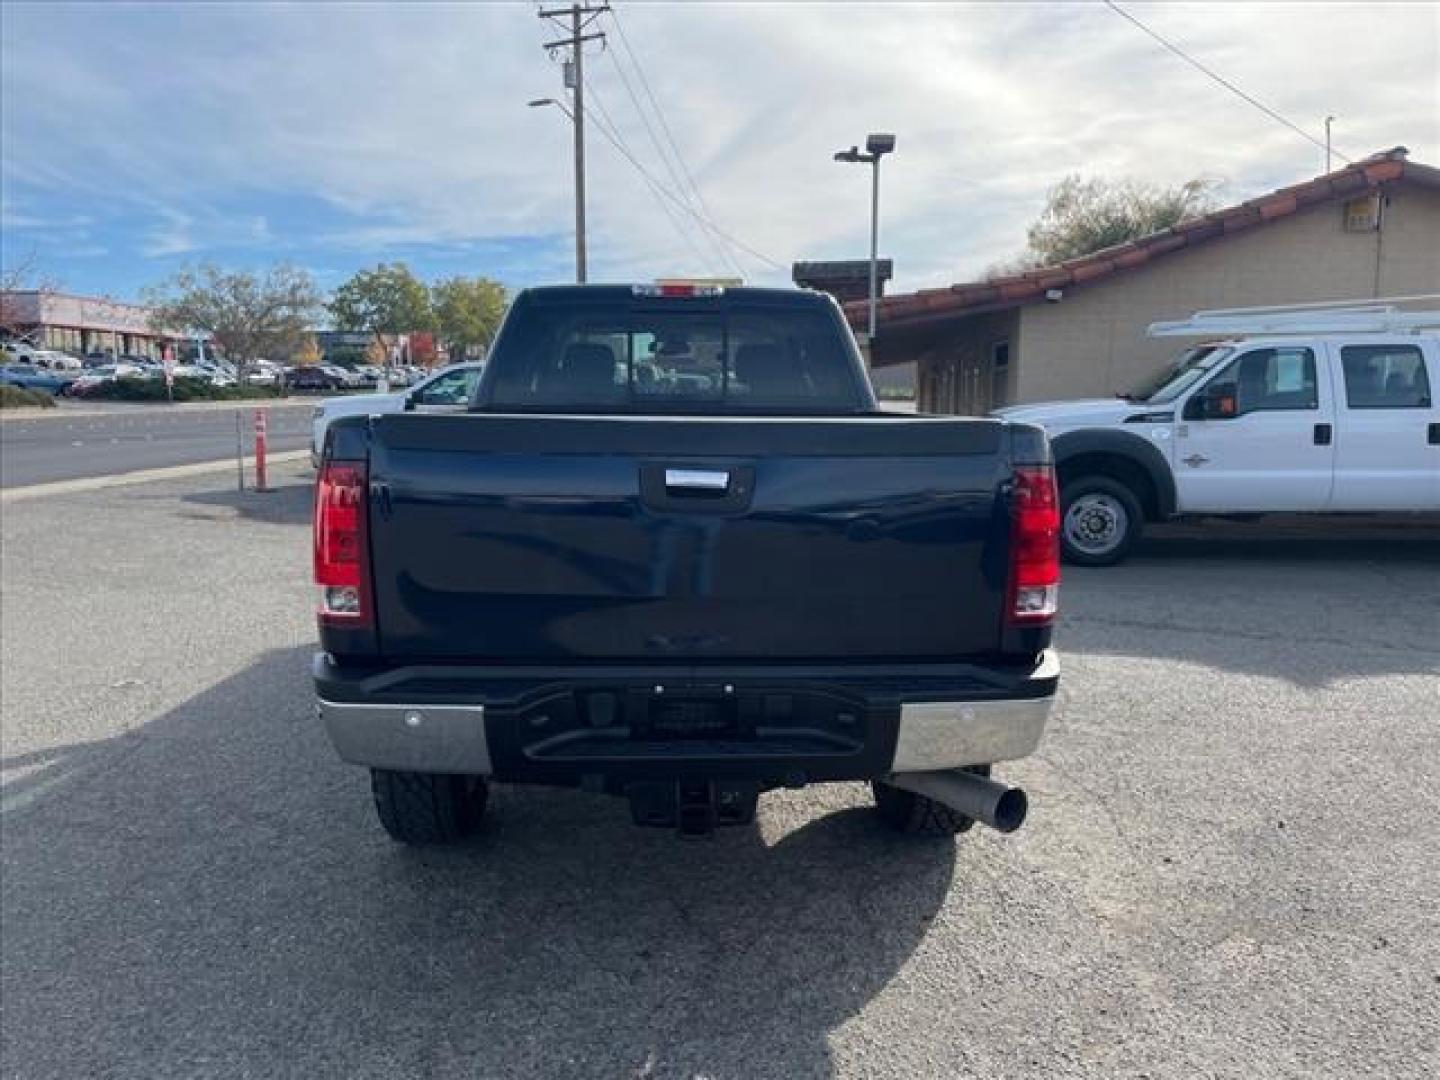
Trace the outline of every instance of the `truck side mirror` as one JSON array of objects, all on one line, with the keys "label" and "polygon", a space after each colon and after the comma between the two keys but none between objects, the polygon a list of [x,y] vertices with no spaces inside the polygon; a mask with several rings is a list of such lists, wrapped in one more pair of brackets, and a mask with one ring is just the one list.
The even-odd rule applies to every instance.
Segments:
[{"label": "truck side mirror", "polygon": [[1228,382],[1212,383],[1190,399],[1185,410],[1185,419],[1200,420],[1226,420],[1235,418],[1238,414],[1238,403],[1235,385]]}]

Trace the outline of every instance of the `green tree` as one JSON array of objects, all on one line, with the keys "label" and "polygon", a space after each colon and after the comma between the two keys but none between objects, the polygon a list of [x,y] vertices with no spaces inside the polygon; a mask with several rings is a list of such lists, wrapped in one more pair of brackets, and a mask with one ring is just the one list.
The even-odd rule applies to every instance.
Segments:
[{"label": "green tree", "polygon": [[337,329],[354,332],[368,332],[383,347],[385,336],[434,329],[435,316],[428,289],[403,263],[381,264],[371,269],[359,271],[336,290],[328,308]]},{"label": "green tree", "polygon": [[452,358],[463,354],[468,348],[488,346],[493,339],[507,304],[506,290],[499,283],[484,277],[469,278],[457,276],[436,282],[430,290],[440,337],[450,351]]},{"label": "green tree", "polygon": [[1028,247],[1019,260],[998,269],[1013,270],[1054,264],[1158,232],[1213,209],[1214,180],[1195,179],[1174,187],[1161,187],[1130,179],[1117,181],[1070,174],[1048,192],[1045,208],[1027,233]]},{"label": "green tree", "polygon": [[202,333],[218,346],[243,379],[246,365],[260,356],[286,355],[298,348],[322,307],[322,298],[311,276],[304,270],[281,263],[262,274],[245,271],[228,271],[208,263],[194,268],[187,267],[144,292],[145,302],[151,309],[151,325],[155,331]]}]

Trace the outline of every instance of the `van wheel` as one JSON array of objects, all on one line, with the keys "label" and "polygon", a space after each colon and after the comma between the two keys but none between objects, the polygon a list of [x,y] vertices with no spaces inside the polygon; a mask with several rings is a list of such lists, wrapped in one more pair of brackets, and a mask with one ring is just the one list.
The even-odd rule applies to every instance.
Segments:
[{"label": "van wheel", "polygon": [[488,798],[488,787],[485,780],[478,776],[424,773],[371,769],[372,791],[378,816],[385,830],[394,840],[411,845],[437,844],[457,841],[472,834],[481,822]]},{"label": "van wheel", "polygon": [[[877,780],[871,782],[877,815],[888,828],[907,835],[926,836],[954,836],[968,831],[976,821],[927,796]],[[989,777],[992,767],[986,764],[967,767],[963,771]]]},{"label": "van wheel", "polygon": [[1121,561],[1141,535],[1144,521],[1143,511],[1133,491],[1123,482],[1101,475],[1080,477],[1066,485],[1061,493],[1061,549],[1066,561],[1077,565],[1092,566],[1112,565]]}]

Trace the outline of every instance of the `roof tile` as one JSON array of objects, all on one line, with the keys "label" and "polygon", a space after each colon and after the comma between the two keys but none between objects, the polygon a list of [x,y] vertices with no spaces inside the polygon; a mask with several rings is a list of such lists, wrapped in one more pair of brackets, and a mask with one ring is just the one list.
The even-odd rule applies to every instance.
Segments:
[{"label": "roof tile", "polygon": [[[1417,180],[1436,171],[1426,166],[1408,163],[1404,146],[1377,153],[1337,171],[1294,184],[1148,236],[1047,267],[1032,268],[1012,275],[880,298],[879,309],[883,320],[932,319],[949,316],[962,317],[974,310],[996,304],[1019,303],[1038,298],[1048,289],[1097,280],[1145,264],[1174,251],[1284,218],[1307,206],[1364,191],[1405,177],[1407,166],[1416,169]],[[844,309],[854,325],[862,325],[866,311],[865,301],[851,301]]]}]

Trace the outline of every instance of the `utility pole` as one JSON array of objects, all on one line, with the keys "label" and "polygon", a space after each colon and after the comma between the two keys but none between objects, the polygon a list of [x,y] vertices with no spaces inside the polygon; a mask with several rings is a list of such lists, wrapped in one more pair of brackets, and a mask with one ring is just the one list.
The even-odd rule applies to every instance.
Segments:
[{"label": "utility pole", "polygon": [[[572,66],[572,103],[573,107],[576,258],[576,283],[585,283],[587,279],[584,140],[584,92],[583,59],[585,41],[604,40],[604,32],[584,33],[585,29],[601,15],[611,11],[608,3],[590,4],[577,2],[566,8],[542,9],[538,12],[539,17],[550,20],[569,32],[569,36],[545,43],[544,48],[553,56],[557,49],[568,47]],[[567,27],[562,20],[568,20]]]},{"label": "utility pole", "polygon": [[1327,115],[1325,119],[1325,171],[1328,175],[1332,168],[1332,146],[1331,131],[1333,122],[1337,117]]}]

